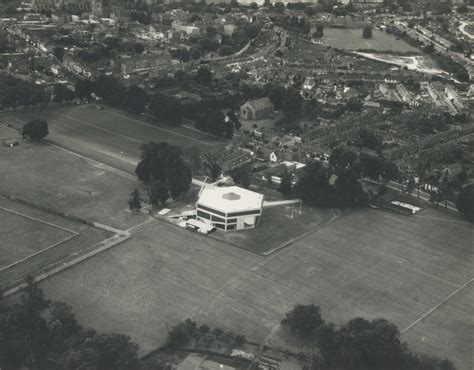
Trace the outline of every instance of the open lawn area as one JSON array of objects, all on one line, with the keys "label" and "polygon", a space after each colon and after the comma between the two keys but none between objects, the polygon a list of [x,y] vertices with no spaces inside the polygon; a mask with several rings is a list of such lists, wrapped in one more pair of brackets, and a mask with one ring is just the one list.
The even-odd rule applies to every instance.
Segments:
[{"label": "open lawn area", "polygon": [[20,145],[13,148],[0,147],[0,172],[2,176],[0,183],[0,193],[18,196],[42,205],[77,216],[102,223],[122,229],[132,226],[136,219],[130,225],[130,214],[127,203],[130,194],[135,187],[141,189],[141,184],[134,176],[123,173],[44,143],[33,143],[20,139]]},{"label": "open lawn area", "polygon": [[[128,209],[127,201],[131,191],[136,187],[140,188],[139,182],[131,176],[44,143],[31,143],[20,139],[20,145],[13,148],[0,147],[0,171],[2,175],[0,183],[0,194],[22,198],[38,205],[85,219],[102,223],[122,229],[127,229],[149,218],[143,214],[132,215]],[[23,279],[26,274],[31,273],[35,276],[67,260],[77,257],[114,234],[88,225],[6,199],[0,198],[0,287],[11,286]],[[17,262],[21,262],[13,266],[9,266]]]},{"label": "open lawn area", "polygon": [[462,370],[472,369],[472,285],[473,273],[472,228],[466,222],[437,210],[428,209],[417,215],[410,217],[367,209],[350,213],[289,246],[265,258],[154,219],[135,229],[130,240],[41,283],[49,298],[66,302],[72,305],[82,323],[100,330],[126,333],[140,344],[143,354],[163,344],[170,327],[187,318],[242,333],[254,341],[291,345],[296,343],[280,330],[279,323],[285,313],[297,303],[313,303],[320,305],[325,319],[340,324],[354,317],[361,316],[369,319],[383,317],[395,323],[403,333],[403,339],[420,351],[451,359]]},{"label": "open lawn area", "polygon": [[12,287],[21,282],[28,273],[36,276],[47,271],[88,251],[102,241],[112,236],[113,233],[95,228],[91,226],[21,204],[15,201],[0,198],[0,287],[4,289]]},{"label": "open lawn area", "polygon": [[254,229],[244,230],[237,232],[225,232],[218,230],[211,237],[221,240],[248,251],[263,255],[268,255],[282,248],[291,244],[308,233],[315,232],[320,227],[327,223],[335,220],[341,212],[337,210],[329,209],[318,209],[307,207],[302,207],[302,213],[299,215],[299,204],[295,204],[292,217],[292,206],[287,205],[268,208],[264,208],[258,226]]},{"label": "open lawn area", "polygon": [[388,34],[377,29],[373,29],[373,37],[369,39],[364,39],[362,36],[362,29],[334,28],[324,28],[324,35],[322,39],[324,44],[335,48],[349,50],[372,49],[381,52],[385,51],[394,53],[399,52],[403,53],[408,52],[420,55],[421,51],[411,46],[404,41],[396,38],[394,35]]},{"label": "open lawn area", "polygon": [[24,123],[36,118],[42,119],[48,122],[50,134],[46,137],[48,141],[70,150],[130,173],[133,172],[140,156],[140,145],[151,140],[168,142],[182,147],[198,146],[203,154],[222,142],[214,137],[199,131],[180,126],[170,126],[158,123],[147,117],[132,115],[117,109],[106,106],[104,110],[93,109],[91,105],[77,105],[49,108],[41,111],[35,110],[4,114],[0,115],[0,121],[7,122],[15,128],[20,130]]},{"label": "open lawn area", "polygon": [[20,259],[22,259],[54,245],[57,245],[68,240],[77,234],[64,228],[58,226],[10,209],[6,208],[0,206],[0,234],[3,242],[8,248],[4,253],[0,254],[0,269],[11,264]]}]

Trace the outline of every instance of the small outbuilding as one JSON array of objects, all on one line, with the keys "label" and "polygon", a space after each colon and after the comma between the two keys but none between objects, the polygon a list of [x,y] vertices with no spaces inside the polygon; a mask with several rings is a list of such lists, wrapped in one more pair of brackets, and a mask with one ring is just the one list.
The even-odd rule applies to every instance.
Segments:
[{"label": "small outbuilding", "polygon": [[264,97],[259,99],[251,100],[242,105],[240,109],[240,117],[245,120],[256,120],[265,118],[272,114],[274,108],[272,103],[268,97]]},{"label": "small outbuilding", "polygon": [[245,189],[237,186],[225,187],[217,187],[212,186],[203,188],[196,205],[196,218],[201,221],[205,222],[225,231],[249,229],[255,227],[262,213],[263,202],[264,198],[262,194]]}]

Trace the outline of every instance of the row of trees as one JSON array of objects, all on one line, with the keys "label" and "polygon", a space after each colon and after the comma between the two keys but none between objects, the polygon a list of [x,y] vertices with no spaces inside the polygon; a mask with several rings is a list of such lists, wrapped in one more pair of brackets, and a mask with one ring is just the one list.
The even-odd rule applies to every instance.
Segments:
[{"label": "row of trees", "polygon": [[167,345],[173,348],[193,347],[198,348],[208,348],[217,343],[224,345],[229,349],[241,346],[246,342],[245,336],[236,334],[232,332],[226,332],[219,328],[212,329],[207,325],[204,324],[199,326],[193,321],[188,319],[172,328],[168,334]]},{"label": "row of trees", "polygon": [[385,181],[397,179],[399,174],[398,168],[395,164],[380,157],[363,154],[359,156],[355,152],[337,147],[331,154],[328,167],[323,166],[322,162],[314,161],[308,164],[302,171],[296,184],[291,189],[291,177],[283,176],[279,191],[286,196],[293,194],[302,199],[307,203],[314,206],[339,207],[367,206],[369,202],[369,197],[364,191],[359,180],[363,177],[369,177],[378,181],[380,177]]},{"label": "row of trees", "polygon": [[135,370],[139,368],[138,345],[132,342],[128,336],[117,334],[101,334],[92,329],[82,327],[78,322],[71,308],[67,304],[47,300],[42,291],[34,282],[32,278],[27,277],[27,286],[20,298],[18,303],[11,305],[0,304],[0,368],[13,369],[25,368],[43,370],[111,369],[122,370]]},{"label": "row of trees", "polygon": [[27,107],[32,106],[40,106],[49,103],[50,99],[50,94],[42,87],[6,74],[0,74],[0,109],[15,109],[19,106],[23,106]]},{"label": "row of trees", "polygon": [[401,340],[399,330],[395,325],[384,319],[375,319],[370,321],[359,317],[351,320],[339,327],[332,323],[323,321],[319,306],[312,305],[296,305],[281,322],[282,326],[294,335],[317,348],[312,359],[312,369],[331,370],[335,369],[356,370],[377,370],[381,369],[388,370],[454,370],[454,365],[449,361],[413,354]]}]

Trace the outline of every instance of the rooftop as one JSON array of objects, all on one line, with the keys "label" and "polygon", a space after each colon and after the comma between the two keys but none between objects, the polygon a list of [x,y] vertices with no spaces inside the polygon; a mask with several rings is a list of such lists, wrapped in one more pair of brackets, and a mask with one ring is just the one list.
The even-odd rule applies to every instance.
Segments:
[{"label": "rooftop", "polygon": [[223,187],[215,187],[213,186],[204,188],[197,203],[200,205],[228,213],[260,209],[262,205],[264,196],[261,194],[237,186]]}]

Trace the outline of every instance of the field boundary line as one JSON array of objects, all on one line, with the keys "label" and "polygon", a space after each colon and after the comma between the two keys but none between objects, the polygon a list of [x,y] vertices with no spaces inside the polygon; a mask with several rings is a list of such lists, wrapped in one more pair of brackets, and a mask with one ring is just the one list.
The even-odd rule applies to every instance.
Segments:
[{"label": "field boundary line", "polygon": [[[131,238],[131,234],[122,232],[124,234],[116,234],[111,237],[100,242],[92,247],[93,250],[82,255],[74,259],[35,277],[34,278],[34,282],[38,282],[43,280],[71,267],[113,247]],[[5,291],[0,298],[4,298],[14,294],[27,287],[27,282],[18,285]],[[117,235],[121,235],[118,238]]]},{"label": "field boundary line", "polygon": [[205,145],[210,146],[214,146],[213,144],[179,133],[174,131],[159,127],[153,125],[136,119],[131,117],[128,117],[124,115],[110,111],[111,110],[104,110],[105,113],[108,113],[115,116],[128,119],[138,123],[139,124],[161,131],[163,131],[169,133],[173,135],[182,137],[192,141],[198,142]]},{"label": "field boundary line", "polygon": [[270,256],[270,255],[283,249],[298,241],[311,235],[312,234],[317,232],[323,228],[343,217],[351,213],[353,211],[350,211],[346,213],[341,213],[333,215],[330,219],[323,223],[318,225],[314,229],[306,231],[302,234],[298,235],[291,239],[285,242],[281,245],[269,251],[267,251],[261,254],[265,257]]},{"label": "field boundary line", "polygon": [[75,235],[71,235],[62,240],[47,247],[43,249],[25,257],[10,264],[6,266],[0,268],[0,272],[1,272],[5,271],[22,263],[47,251],[52,249],[80,235],[76,233]]},{"label": "field boundary line", "polygon": [[81,119],[76,118],[72,116],[57,112],[53,112],[53,114],[55,114],[65,118],[74,120],[81,123],[82,124],[93,127],[99,130],[118,136],[127,140],[142,144],[145,142],[123,135],[113,131],[93,124],[88,122]]},{"label": "field boundary line", "polygon": [[47,144],[65,152],[86,160],[89,161],[93,162],[102,167],[112,172],[125,177],[132,180],[136,180],[136,177],[127,172],[94,159],[78,153],[64,147],[60,145],[54,143],[50,141],[46,141],[46,145]]},{"label": "field boundary line", "polygon": [[74,231],[64,227],[39,219],[35,217],[26,215],[20,212],[13,210],[0,206],[0,209],[10,213],[12,213],[21,217],[27,218],[40,223],[68,232],[72,234],[79,235],[78,233]]},{"label": "field boundary line", "polygon": [[[112,236],[97,243],[87,250],[91,250],[78,257],[63,263],[59,266],[53,268],[33,278],[37,281],[35,282],[43,280],[59,272],[75,265],[108,249],[131,238],[131,233],[127,231],[122,230],[93,221],[89,220],[60,211],[41,205],[29,200],[24,199],[20,197],[0,193],[0,195],[6,198],[39,210],[59,216],[69,220],[81,223],[93,227],[113,233]],[[27,286],[26,282],[24,282],[6,290],[2,294],[0,291],[0,299],[16,293]],[[47,265],[45,269],[49,267],[53,265]]]},{"label": "field boundary line", "polygon": [[[129,179],[136,180],[136,177],[129,173],[112,166],[106,164],[102,162],[86,156],[78,153],[65,147],[55,143],[49,139],[46,139],[42,141],[44,143],[67,153],[78,157],[94,163],[114,173],[125,177]],[[15,117],[11,118],[21,123],[27,123]],[[7,128],[18,133],[20,131],[11,127]]]},{"label": "field boundary line", "polygon": [[428,316],[439,308],[446,303],[453,297],[463,289],[467,286],[474,281],[474,278],[471,278],[471,279],[467,281],[452,292],[449,296],[445,298],[429,310],[424,314],[401,331],[400,334],[402,335],[404,334],[419,323]]}]

